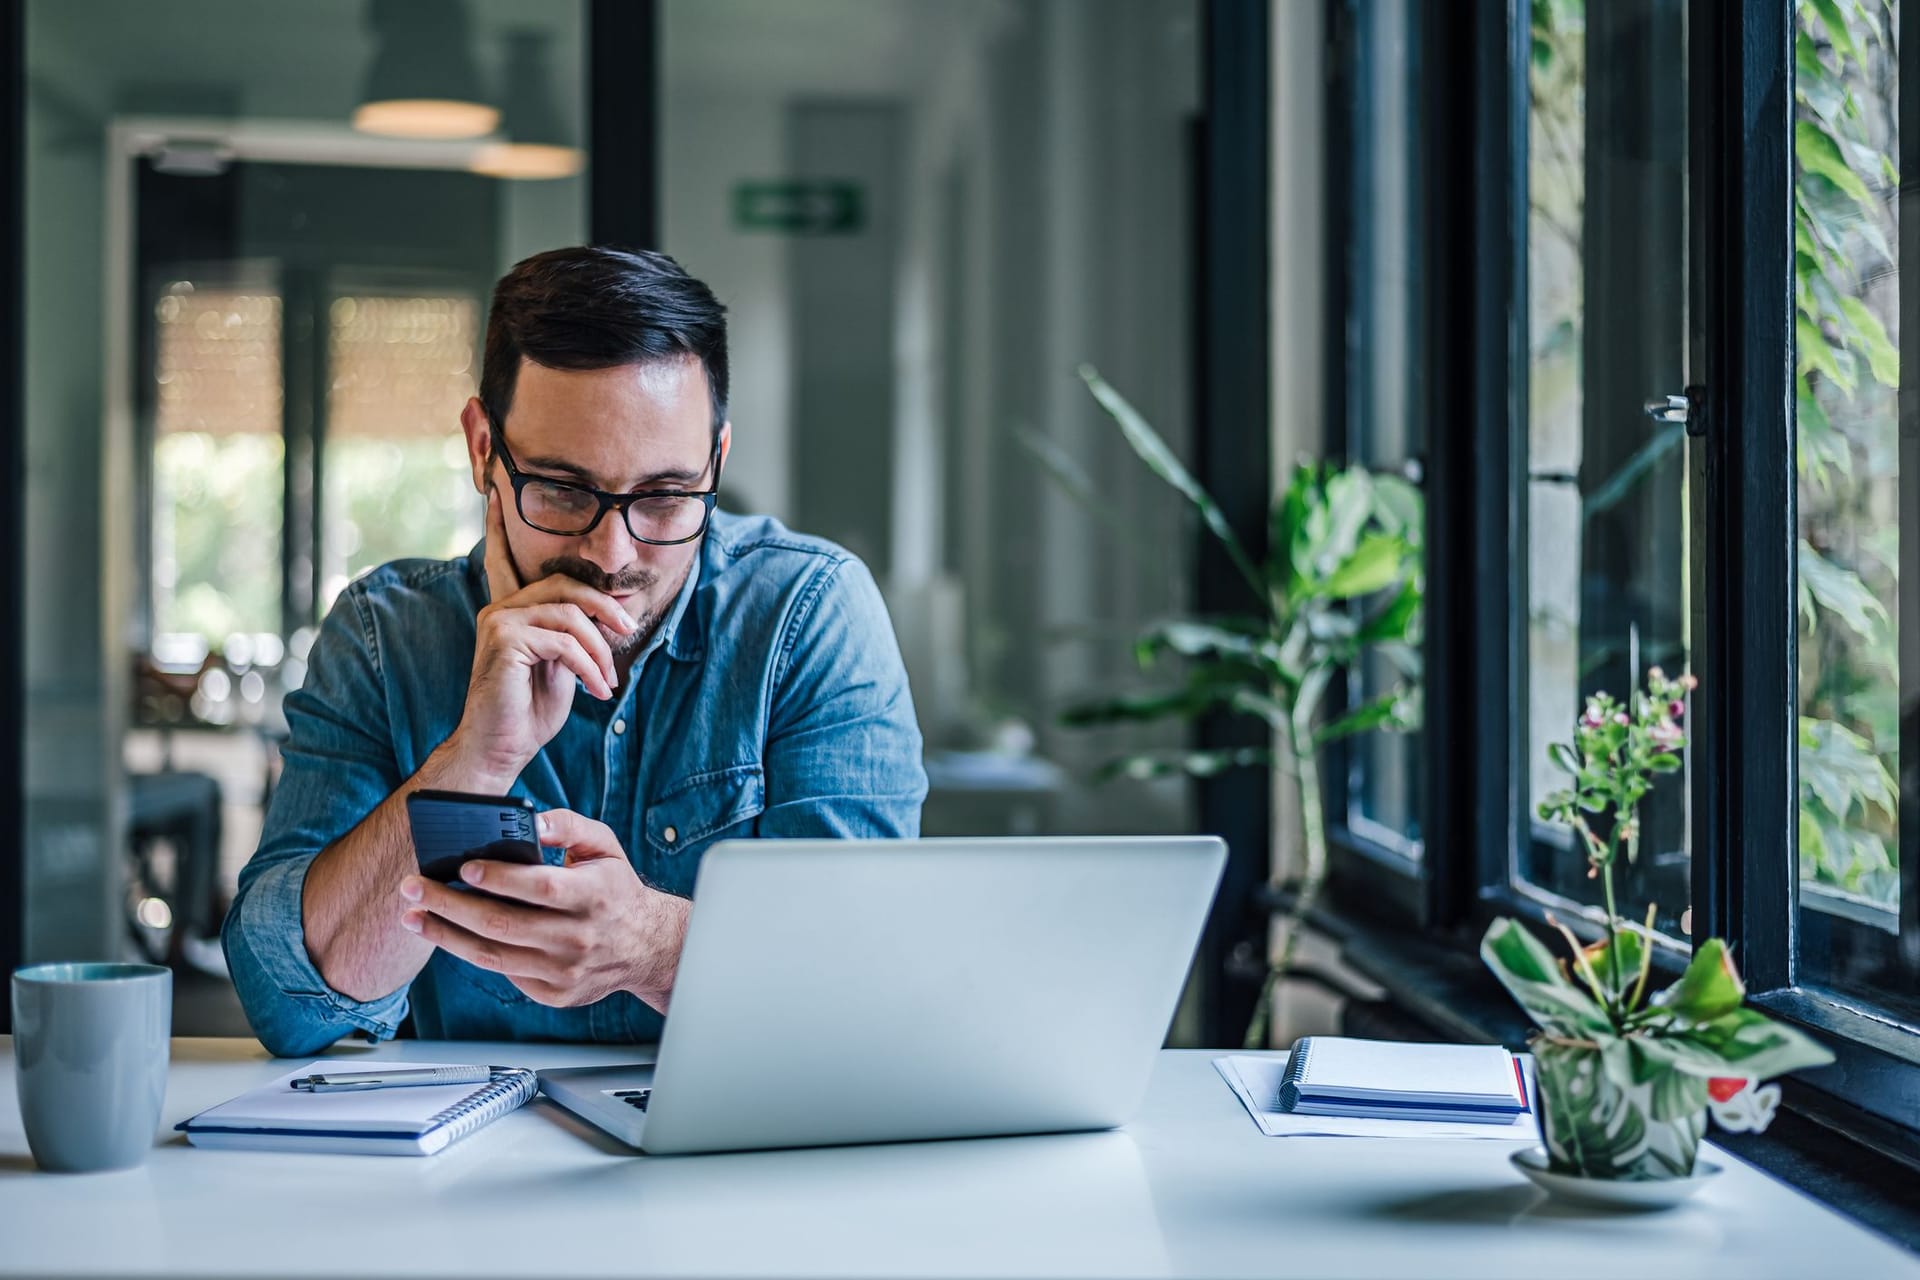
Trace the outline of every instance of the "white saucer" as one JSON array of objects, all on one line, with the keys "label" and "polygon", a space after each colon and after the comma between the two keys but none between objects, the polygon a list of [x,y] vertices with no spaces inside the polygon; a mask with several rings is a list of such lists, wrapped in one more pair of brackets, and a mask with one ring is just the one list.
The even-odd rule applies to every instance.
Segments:
[{"label": "white saucer", "polygon": [[1722,1167],[1703,1159],[1696,1160],[1694,1176],[1685,1178],[1641,1181],[1586,1178],[1551,1171],[1546,1151],[1537,1147],[1514,1151],[1510,1157],[1512,1164],[1534,1183],[1554,1197],[1585,1206],[1618,1210],[1649,1210],[1670,1208],[1693,1195],[1723,1172]]}]

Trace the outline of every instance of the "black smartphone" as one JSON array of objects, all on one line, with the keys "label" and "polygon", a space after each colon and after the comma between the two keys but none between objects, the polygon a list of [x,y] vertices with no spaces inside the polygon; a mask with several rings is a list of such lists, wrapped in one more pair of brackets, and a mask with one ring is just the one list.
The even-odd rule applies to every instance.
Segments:
[{"label": "black smartphone", "polygon": [[537,839],[534,804],[525,798],[422,789],[408,794],[406,805],[420,873],[430,879],[465,888],[458,875],[463,864],[476,858],[534,865],[542,861]]}]

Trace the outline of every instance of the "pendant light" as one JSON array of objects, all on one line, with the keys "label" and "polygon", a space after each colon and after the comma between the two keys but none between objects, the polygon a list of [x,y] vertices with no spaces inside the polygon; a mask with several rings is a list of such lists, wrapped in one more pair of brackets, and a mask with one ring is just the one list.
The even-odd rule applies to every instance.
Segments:
[{"label": "pendant light", "polygon": [[546,47],[551,35],[539,29],[518,29],[507,32],[503,95],[504,115],[501,128],[506,140],[480,146],[470,166],[473,172],[508,179],[545,179],[567,177],[578,173],[585,163],[582,149],[572,145],[558,108],[558,96],[549,70]]},{"label": "pendant light", "polygon": [[481,79],[470,48],[467,12],[463,0],[368,0],[367,20],[377,47],[353,121],[354,129],[377,135],[419,139],[479,138],[492,132],[499,121],[500,112],[485,101]]}]

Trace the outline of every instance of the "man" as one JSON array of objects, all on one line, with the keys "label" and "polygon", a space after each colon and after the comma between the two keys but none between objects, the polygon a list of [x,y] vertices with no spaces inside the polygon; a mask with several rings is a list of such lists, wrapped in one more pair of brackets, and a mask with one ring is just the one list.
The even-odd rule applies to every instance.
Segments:
[{"label": "man", "polygon": [[[253,1029],[276,1055],[308,1055],[353,1030],[391,1037],[410,1008],[421,1036],[639,1041],[657,1038],[668,1006],[701,852],[723,836],[915,836],[927,782],[904,669],[881,598],[865,566],[833,544],[791,533],[775,521],[714,511],[714,494],[731,448],[724,311],[709,290],[664,255],[577,247],[529,257],[498,282],[490,309],[480,391],[461,414],[475,486],[487,501],[485,539],[464,559],[391,563],[353,582],[333,608],[312,651],[306,685],[287,699],[286,768],[222,935],[232,972]],[[560,864],[471,863],[462,874],[480,896],[420,878],[403,802],[417,788],[528,796],[540,810],[541,845],[567,851]]]}]

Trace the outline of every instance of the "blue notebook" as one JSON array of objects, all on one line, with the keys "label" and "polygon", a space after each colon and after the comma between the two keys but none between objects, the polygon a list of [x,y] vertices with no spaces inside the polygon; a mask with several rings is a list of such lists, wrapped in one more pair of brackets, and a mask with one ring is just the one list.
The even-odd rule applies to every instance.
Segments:
[{"label": "blue notebook", "polygon": [[1455,1121],[1508,1125],[1528,1109],[1524,1077],[1516,1058],[1501,1046],[1405,1043],[1318,1036],[1297,1040],[1279,1090],[1278,1107],[1285,1112],[1308,1115]]},{"label": "blue notebook", "polygon": [[[311,1063],[176,1125],[193,1145],[206,1148],[429,1156],[534,1098],[539,1086],[532,1069],[497,1068],[490,1083],[317,1093],[293,1090],[291,1080],[342,1065],[338,1059]],[[459,1064],[354,1060],[352,1070],[415,1069]]]}]

